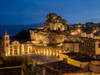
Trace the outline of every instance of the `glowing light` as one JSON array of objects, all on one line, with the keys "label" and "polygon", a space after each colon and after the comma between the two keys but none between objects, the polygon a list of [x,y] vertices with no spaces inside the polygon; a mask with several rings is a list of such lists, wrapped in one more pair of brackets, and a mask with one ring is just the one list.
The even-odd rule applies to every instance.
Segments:
[{"label": "glowing light", "polygon": [[78,33],[79,32],[82,30],[78,29]]},{"label": "glowing light", "polygon": [[73,35],[74,35],[74,33],[70,33]]},{"label": "glowing light", "polygon": [[47,57],[49,54],[48,49],[47,51]]}]

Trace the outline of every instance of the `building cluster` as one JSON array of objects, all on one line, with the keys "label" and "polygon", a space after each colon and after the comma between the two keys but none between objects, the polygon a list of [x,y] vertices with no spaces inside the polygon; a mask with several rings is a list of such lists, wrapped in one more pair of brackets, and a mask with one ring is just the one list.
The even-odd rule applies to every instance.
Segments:
[{"label": "building cluster", "polygon": [[[87,27],[83,25],[75,25],[75,28],[74,26],[70,26],[68,27],[67,23],[62,17],[58,16],[54,13],[51,13],[46,16],[46,22],[44,23],[44,27],[43,27],[36,29],[29,29],[30,36],[30,40],[24,43],[21,42],[16,40],[12,41],[6,31],[5,32],[0,43],[0,49],[1,47],[3,51],[6,56],[18,55],[27,54],[33,53],[38,54],[50,55],[57,56],[59,55],[59,53],[73,52],[78,52],[91,56],[96,56],[100,54],[100,49],[99,51],[100,45],[100,40],[95,38],[94,37],[92,34],[88,36],[83,33],[82,28],[83,28]],[[67,32],[71,32],[69,33],[67,35]],[[89,25],[88,27],[90,27]]]},{"label": "building cluster", "polygon": [[5,32],[3,36],[2,35],[2,40],[0,40],[0,49],[4,51],[5,56],[14,56],[27,54],[31,54],[31,53],[43,55],[50,56],[59,56],[60,61],[47,64],[45,64],[45,70],[43,65],[40,65],[34,66],[36,70],[34,71],[40,72],[40,75],[80,75],[100,75],[100,40],[99,36],[96,36],[99,31],[98,27],[91,30],[92,26],[93,27],[95,26],[92,24],[87,23],[87,25],[81,25],[81,24],[73,26],[68,26],[67,23],[62,17],[58,16],[54,13],[51,13],[46,16],[46,22],[44,23],[44,27],[41,27],[37,29],[29,29],[30,36],[30,40],[25,43],[20,43],[20,42],[16,40],[12,41],[6,31]]},{"label": "building cluster", "polygon": [[81,24],[69,25],[69,28],[71,35],[77,35],[81,37],[84,37],[92,38],[96,39],[94,38],[99,39],[100,39],[100,23],[95,24],[90,22],[91,23]]}]

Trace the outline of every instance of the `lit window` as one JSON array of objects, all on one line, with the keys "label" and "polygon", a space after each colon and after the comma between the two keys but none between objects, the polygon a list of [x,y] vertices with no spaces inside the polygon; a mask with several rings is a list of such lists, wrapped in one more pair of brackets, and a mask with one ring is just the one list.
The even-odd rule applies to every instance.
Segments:
[{"label": "lit window", "polygon": [[69,48],[67,48],[67,51],[69,51]]}]

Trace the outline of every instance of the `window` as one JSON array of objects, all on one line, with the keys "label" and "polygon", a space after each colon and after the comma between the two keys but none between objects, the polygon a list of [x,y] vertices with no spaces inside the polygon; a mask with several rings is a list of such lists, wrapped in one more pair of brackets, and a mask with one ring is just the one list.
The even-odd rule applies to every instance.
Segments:
[{"label": "window", "polygon": [[6,37],[6,40],[8,40],[8,37]]},{"label": "window", "polygon": [[100,47],[100,42],[99,45],[98,47]]},{"label": "window", "polygon": [[6,47],[8,47],[8,43],[6,43]]},{"label": "window", "polygon": [[14,54],[17,55],[17,46],[15,46],[14,49]]},{"label": "window", "polygon": [[22,50],[20,45],[19,47],[19,51],[21,55],[21,50]]},{"label": "window", "polygon": [[67,48],[67,51],[69,51],[69,48]]}]

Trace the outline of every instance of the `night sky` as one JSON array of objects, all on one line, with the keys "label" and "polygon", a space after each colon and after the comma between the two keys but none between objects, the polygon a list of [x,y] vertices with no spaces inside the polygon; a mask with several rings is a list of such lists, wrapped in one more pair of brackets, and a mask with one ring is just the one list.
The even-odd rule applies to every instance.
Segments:
[{"label": "night sky", "polygon": [[100,22],[100,0],[0,0],[0,24],[13,25],[30,24],[44,22],[45,20],[46,14],[53,12],[58,14],[58,15],[63,17],[68,23],[69,24],[81,23],[92,22]]}]

